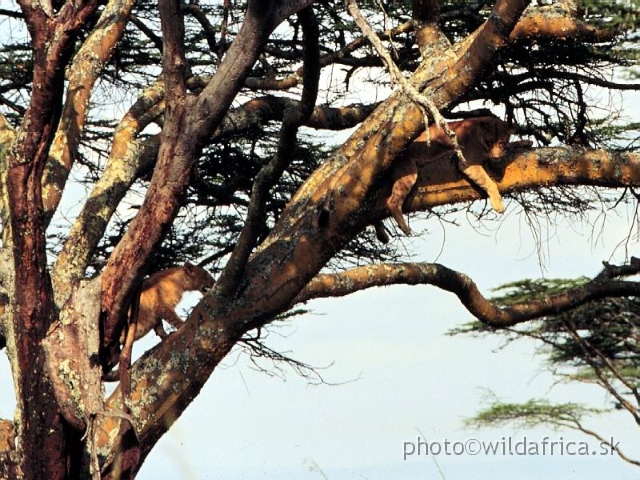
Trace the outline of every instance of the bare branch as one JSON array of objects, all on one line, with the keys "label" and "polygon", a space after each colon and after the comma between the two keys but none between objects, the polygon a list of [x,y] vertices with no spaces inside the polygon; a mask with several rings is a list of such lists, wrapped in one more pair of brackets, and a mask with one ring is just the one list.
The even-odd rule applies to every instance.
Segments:
[{"label": "bare branch", "polygon": [[[299,101],[288,97],[272,96],[265,96],[250,100],[243,105],[229,112],[214,135],[214,139],[227,133],[238,132],[253,127],[263,125],[270,121],[282,121],[287,111],[299,109]],[[315,129],[344,130],[355,126],[367,118],[380,103],[374,104],[354,104],[343,107],[314,106],[312,114],[301,124]]]},{"label": "bare branch", "polygon": [[157,82],[146,89],[125,115],[116,129],[110,154],[104,172],[94,187],[84,207],[72,226],[65,243],[52,270],[55,291],[59,303],[65,299],[71,285],[84,276],[86,268],[112,216],[122,199],[141,171],[149,167],[155,159],[159,144],[158,137],[139,141],[138,136],[142,130],[160,115],[164,109],[164,89],[161,82]]},{"label": "bare branch", "polygon": [[518,23],[510,36],[510,40],[536,40],[548,38],[555,39],[570,39],[591,42],[602,42],[612,40],[617,33],[614,29],[600,28],[582,21],[576,18],[576,13],[569,10],[564,2],[554,2],[554,4],[528,9]]},{"label": "bare branch", "polygon": [[619,91],[630,90],[635,91],[640,90],[640,83],[622,83],[605,80],[604,78],[599,78],[592,75],[586,75],[575,72],[571,72],[554,70],[539,69],[536,73],[546,78],[552,78],[576,80],[584,83],[598,86],[614,90],[621,90]]},{"label": "bare branch", "polygon": [[130,18],[131,22],[143,33],[144,33],[154,45],[159,52],[162,52],[164,47],[163,46],[162,39],[150,28],[143,22],[133,13],[131,13]]},{"label": "bare branch", "polygon": [[73,163],[86,120],[86,112],[96,80],[111,57],[117,43],[120,40],[135,0],[111,0],[104,9],[96,25],[75,56],[71,65],[67,70],[68,85],[65,105],[57,131],[50,149],[43,182],[43,200],[47,224],[51,218],[60,201],[65,184]]},{"label": "bare branch", "polygon": [[[343,296],[366,288],[398,284],[419,285],[433,285],[456,294],[465,307],[479,320],[492,327],[507,327],[549,314],[555,314],[572,309],[589,301],[605,297],[638,295],[640,291],[640,283],[627,281],[610,280],[605,282],[598,278],[579,287],[570,289],[563,293],[516,304],[501,308],[488,301],[480,292],[472,279],[465,275],[438,264],[405,263],[401,264],[370,265],[335,274],[320,274],[293,300],[292,305],[314,298]],[[640,272],[640,261],[634,260],[631,265],[635,273]]]},{"label": "bare branch", "polygon": [[216,289],[223,296],[229,296],[236,289],[250,254],[254,247],[260,228],[266,213],[264,209],[268,193],[292,160],[292,154],[295,146],[298,129],[312,114],[317,96],[320,75],[319,54],[319,29],[313,10],[309,7],[298,14],[302,26],[304,38],[304,81],[301,101],[295,109],[286,111],[280,133],[277,151],[269,163],[260,171],[255,180],[245,224],[235,248],[222,275],[218,280]]},{"label": "bare branch", "polygon": [[611,443],[610,439],[606,439],[601,435],[594,431],[583,426],[582,423],[577,420],[574,421],[575,426],[567,424],[563,424],[565,427],[582,432],[596,439],[602,443],[600,444],[608,445],[611,450],[616,452],[617,455],[624,461],[632,465],[640,466],[640,461],[634,459],[630,457],[621,450],[618,445],[618,442],[614,443]]},{"label": "bare branch", "polygon": [[198,4],[192,3],[184,4],[182,8],[193,16],[199,23],[203,30],[209,47],[212,53],[216,53],[218,46],[215,37],[215,29],[209,20],[207,16],[202,10]]},{"label": "bare branch", "polygon": [[46,235],[42,197],[42,177],[52,139],[60,118],[64,86],[64,68],[75,46],[75,39],[80,28],[97,7],[97,2],[67,2],[54,17],[49,2],[33,2],[22,0],[20,4],[32,41],[33,60],[33,88],[28,107],[22,119],[19,134],[20,141],[13,142],[7,154],[8,173],[5,178],[10,207],[12,264],[17,287],[13,289],[12,302],[13,309],[11,334],[6,338],[8,350],[14,352],[11,359],[14,372],[17,395],[18,436],[21,449],[24,478],[60,478],[70,460],[69,443],[79,440],[67,429],[50,380],[45,373],[45,354],[42,342],[55,317],[51,284],[47,266]]},{"label": "bare branch", "polygon": [[[638,406],[631,403],[616,389],[595,360],[596,358],[605,365],[608,370],[620,381],[622,385],[626,386],[635,397],[636,402],[640,404],[640,398],[638,394],[638,390],[626,379],[620,374],[609,358],[593,345],[587,340],[581,337],[576,328],[574,322],[567,318],[564,322],[569,334],[580,347],[584,355],[584,359],[594,371],[600,382],[607,392],[615,398],[619,402],[621,406],[631,414],[637,424],[640,425],[640,415],[638,412]],[[632,259],[632,264],[626,266],[633,267],[634,263],[638,263],[637,259]]]}]

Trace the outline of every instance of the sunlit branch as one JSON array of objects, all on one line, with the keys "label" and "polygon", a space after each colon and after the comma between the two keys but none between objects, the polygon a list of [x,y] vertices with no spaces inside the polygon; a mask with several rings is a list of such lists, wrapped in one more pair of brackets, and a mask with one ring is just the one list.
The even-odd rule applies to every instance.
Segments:
[{"label": "sunlit branch", "polygon": [[50,220],[61,199],[65,184],[74,161],[85,124],[87,110],[95,82],[110,59],[123,32],[133,5],[134,0],[111,0],[104,9],[96,25],[76,54],[71,65],[67,70],[66,78],[68,82],[66,99],[60,122],[51,146],[43,180],[43,199],[46,221]]},{"label": "sunlit branch", "polygon": [[[422,111],[396,94],[385,103],[386,108],[373,113],[369,119],[335,153],[336,157],[344,156],[348,162],[336,173],[324,191],[318,191],[317,197],[325,196],[324,203],[334,205],[331,213],[332,219],[323,221],[339,226],[350,219],[352,214],[359,211],[362,203],[384,171],[388,169],[397,155],[425,128]],[[435,66],[425,59],[410,81],[419,92],[429,87],[429,96],[435,108],[443,108],[455,100],[472,85],[494,59],[498,50],[507,44],[509,34],[529,1],[497,1],[490,18],[473,34],[435,59]],[[356,15],[355,3],[351,1],[349,6]],[[327,202],[327,195],[333,196],[333,202]],[[443,72],[434,78],[433,72]]]},{"label": "sunlit branch", "polygon": [[[319,274],[301,292],[292,303],[292,305],[315,298],[344,296],[358,291],[376,286],[385,286],[401,284],[410,285],[432,285],[454,293],[471,314],[487,325],[498,328],[510,326],[549,314],[555,314],[572,309],[589,301],[606,297],[625,296],[637,296],[640,292],[640,283],[610,279],[605,282],[599,277],[581,286],[569,289],[563,293],[501,307],[490,302],[481,294],[473,280],[466,275],[438,264],[414,263],[370,265],[334,274]],[[640,260],[632,259],[628,274],[640,272]]]},{"label": "sunlit branch", "polygon": [[[495,165],[501,173],[496,181],[501,192],[522,191],[542,185],[549,187],[557,185],[590,185],[615,188],[633,186],[640,176],[640,155],[632,153],[610,152],[603,150],[588,150],[581,147],[561,147],[536,149],[505,158],[503,165]],[[403,205],[403,211],[421,211],[436,206],[479,199],[483,196],[463,178],[456,167],[449,162],[442,162],[437,165],[429,165],[419,180],[414,192]],[[382,200],[379,204],[379,211],[385,211]]]},{"label": "sunlit branch", "polygon": [[543,39],[571,39],[592,42],[600,42],[612,40],[616,33],[614,29],[608,28],[599,28],[577,19],[570,11],[558,11],[558,2],[554,4],[530,9],[523,15],[510,36],[510,40],[519,40],[528,39],[532,40]]},{"label": "sunlit branch", "polygon": [[159,139],[138,140],[139,133],[164,111],[164,87],[161,82],[156,82],[147,88],[124,116],[116,128],[111,149],[104,172],[94,187],[80,214],[72,226],[56,262],[52,268],[55,290],[59,301],[65,298],[71,285],[84,276],[85,270],[97,247],[112,216],[122,199],[138,176],[139,172],[149,167],[156,158],[159,143]]}]

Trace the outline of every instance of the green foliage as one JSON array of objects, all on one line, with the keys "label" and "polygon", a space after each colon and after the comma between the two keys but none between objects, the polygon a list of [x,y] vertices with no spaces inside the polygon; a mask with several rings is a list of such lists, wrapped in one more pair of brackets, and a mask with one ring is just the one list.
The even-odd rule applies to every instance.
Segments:
[{"label": "green foliage", "polygon": [[522,404],[514,403],[504,403],[494,398],[489,407],[480,412],[474,417],[465,421],[466,426],[478,428],[495,427],[510,424],[517,428],[531,429],[541,425],[551,426],[557,428],[571,424],[579,423],[584,416],[597,415],[605,412],[604,410],[585,407],[579,404],[574,403],[552,404],[544,399],[532,399]]},{"label": "green foliage", "polygon": [[[640,394],[640,299],[635,297],[623,298],[609,298],[591,302],[564,313],[546,316],[522,326],[506,329],[490,329],[475,321],[450,332],[452,335],[461,333],[478,335],[497,334],[503,336],[508,344],[516,340],[533,339],[538,343],[538,354],[544,357],[551,371],[562,383],[574,382],[597,385],[604,389],[610,400],[610,407],[606,409],[596,409],[575,403],[552,404],[545,400],[533,399],[523,403],[505,403],[492,396],[489,406],[467,421],[467,425],[477,427],[500,426],[508,423],[520,428],[531,428],[542,425],[554,428],[572,428],[597,437],[582,424],[583,418],[604,413],[616,409],[626,409],[637,423]],[[493,291],[503,293],[492,301],[504,307],[550,295],[561,293],[568,288],[575,288],[586,282],[587,278],[524,280],[503,285]],[[618,452],[623,459],[635,463],[623,454]]]},{"label": "green foliage", "polygon": [[[616,366],[619,371],[634,375],[640,368],[640,299],[633,297],[627,298],[610,298],[590,302],[578,308],[556,315],[549,315],[516,328],[502,329],[488,329],[479,322],[470,322],[455,330],[450,331],[449,334],[486,334],[490,332],[504,336],[509,341],[524,338],[531,338],[541,341],[544,347],[540,351],[555,368],[572,368],[571,379],[593,379],[591,370],[594,365],[604,368],[609,363]],[[584,277],[574,279],[557,279],[523,280],[506,284],[496,288],[494,292],[506,292],[491,300],[496,304],[504,307],[550,295],[561,293],[567,289],[579,286],[588,280]],[[638,377],[629,379],[634,382],[638,382]]]},{"label": "green foliage", "polygon": [[586,283],[589,279],[585,277],[581,277],[574,279],[527,279],[511,282],[492,289],[493,292],[502,292],[502,294],[491,298],[492,302],[500,306],[507,306],[526,301],[538,299],[544,296],[558,294],[569,289],[580,285]]},{"label": "green foliage", "polygon": [[579,4],[586,14],[594,19],[598,19],[601,23],[617,27],[621,30],[637,28],[640,23],[640,1],[636,0],[581,0]]}]

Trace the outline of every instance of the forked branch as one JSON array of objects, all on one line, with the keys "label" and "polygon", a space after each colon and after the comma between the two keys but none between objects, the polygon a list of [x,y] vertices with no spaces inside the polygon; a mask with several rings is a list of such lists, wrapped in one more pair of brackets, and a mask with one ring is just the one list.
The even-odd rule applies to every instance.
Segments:
[{"label": "forked branch", "polygon": [[304,73],[302,97],[300,103],[286,111],[281,128],[277,151],[268,164],[263,167],[257,176],[253,188],[245,224],[237,244],[223,273],[218,280],[217,290],[223,296],[229,296],[236,287],[241,277],[249,257],[256,243],[261,226],[265,220],[266,213],[265,209],[268,193],[278,180],[291,162],[298,130],[312,114],[317,97],[320,74],[319,28],[313,9],[309,7],[298,14],[304,35]]},{"label": "forked branch", "polygon": [[449,137],[461,163],[465,165],[465,160],[463,156],[454,133],[448,126],[446,121],[439,111],[437,107],[429,97],[429,89],[424,93],[419,92],[404,76],[391,57],[389,53],[384,47],[380,39],[375,33],[362,14],[357,5],[355,0],[347,0],[347,9],[354,19],[357,25],[373,46],[384,62],[387,66],[393,82],[399,84],[403,93],[409,97],[420,109],[423,113],[425,126],[428,126],[428,122],[429,114],[435,121],[435,123],[441,126]]}]

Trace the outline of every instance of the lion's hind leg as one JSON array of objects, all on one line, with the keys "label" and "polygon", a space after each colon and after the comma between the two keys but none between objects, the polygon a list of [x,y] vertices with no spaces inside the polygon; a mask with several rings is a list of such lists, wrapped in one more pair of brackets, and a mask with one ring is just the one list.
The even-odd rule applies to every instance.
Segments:
[{"label": "lion's hind leg", "polygon": [[387,207],[390,213],[395,220],[402,231],[407,235],[411,234],[411,230],[404,217],[402,211],[402,206],[411,191],[417,180],[418,172],[415,162],[407,159],[402,159],[394,168],[394,180],[391,194],[386,202]]}]

